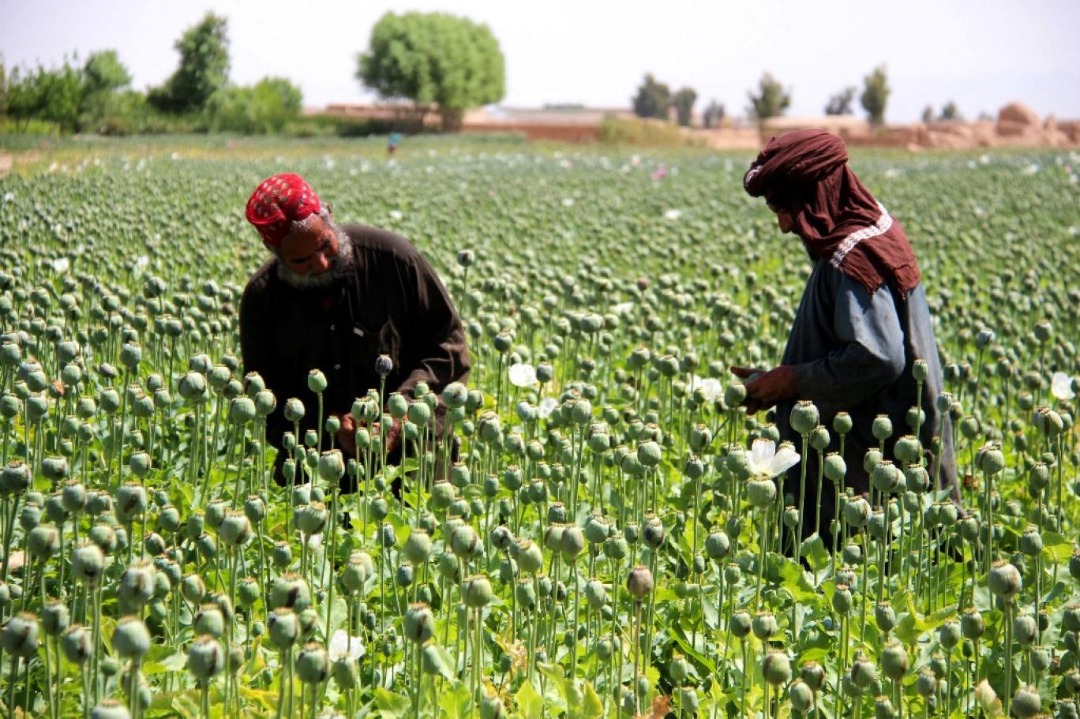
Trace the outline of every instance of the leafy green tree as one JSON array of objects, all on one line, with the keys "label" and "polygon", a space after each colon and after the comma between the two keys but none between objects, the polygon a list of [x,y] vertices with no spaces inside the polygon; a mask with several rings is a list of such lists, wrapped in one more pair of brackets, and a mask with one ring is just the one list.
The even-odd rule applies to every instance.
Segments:
[{"label": "leafy green tree", "polygon": [[180,65],[161,87],[151,90],[147,98],[153,106],[165,112],[177,113],[202,111],[213,93],[225,86],[228,80],[229,62],[226,18],[208,12],[199,23],[185,31],[174,47],[180,54]]},{"label": "leafy green tree", "polygon": [[429,110],[435,110],[440,114],[443,130],[455,130],[459,127],[465,111],[471,108],[500,101],[505,93],[505,69],[504,58],[497,40],[486,25],[448,14],[409,12],[400,15],[386,12],[372,29],[368,51],[359,55],[356,77],[365,87],[375,90],[382,99],[405,99],[411,101],[419,117]]},{"label": "leafy green tree", "polygon": [[83,67],[83,73],[85,81],[86,93],[109,92],[119,91],[131,84],[131,76],[127,69],[120,61],[115,50],[106,50],[93,53],[88,57]]},{"label": "leafy green tree", "polygon": [[8,115],[17,121],[25,122],[33,118],[54,123],[61,132],[72,132],[76,130],[80,107],[83,95],[83,79],[81,70],[65,60],[64,65],[56,69],[47,69],[40,65],[32,72],[22,72],[19,67],[12,71],[8,85]]},{"label": "leafy green tree", "polygon": [[267,77],[250,87],[224,87],[213,94],[208,102],[206,112],[209,128],[214,131],[228,131],[246,134],[269,134],[281,132],[286,123],[298,117],[302,101],[302,92],[286,79]]},{"label": "leafy green tree", "polygon": [[672,103],[672,94],[667,84],[656,81],[651,73],[645,75],[642,85],[638,89],[636,96],[632,100],[634,113],[639,117],[668,120],[668,110]]},{"label": "leafy green tree", "polygon": [[0,57],[0,117],[6,116],[7,112],[7,76],[5,63],[3,61]]},{"label": "leafy green tree", "polygon": [[950,100],[943,107],[939,116],[940,120],[950,121],[955,120],[961,120],[962,118],[958,107],[954,101]]},{"label": "leafy green tree", "polygon": [[759,88],[756,96],[753,92],[747,93],[752,104],[748,109],[752,116],[761,121],[774,117],[780,117],[790,105],[791,99],[790,90],[784,90],[783,85],[766,71],[759,82]]},{"label": "leafy green tree", "polygon": [[880,125],[884,123],[884,118],[888,97],[891,91],[888,82],[884,66],[879,66],[869,75],[864,78],[864,89],[860,97],[861,105],[867,113],[870,123],[874,125]]},{"label": "leafy green tree", "polygon": [[934,121],[934,111],[931,105],[927,105],[922,112],[921,119],[924,124],[926,124]]},{"label": "leafy green tree", "polygon": [[114,102],[114,96],[129,85],[131,81],[130,73],[119,60],[115,49],[92,53],[83,66],[83,96],[80,103],[79,127],[83,130],[90,129],[102,132],[106,116],[118,112],[119,105]]},{"label": "leafy green tree", "polygon": [[672,97],[672,105],[676,108],[677,116],[677,122],[680,126],[689,127],[691,123],[693,106],[697,98],[697,93],[691,88],[685,87],[678,90]]},{"label": "leafy green tree", "polygon": [[703,125],[708,129],[720,127],[725,116],[725,106],[713,99],[706,108],[703,114]]},{"label": "leafy green tree", "polygon": [[852,104],[856,90],[855,86],[851,86],[832,96],[831,96],[825,108],[825,115],[834,116],[848,115],[852,114]]}]

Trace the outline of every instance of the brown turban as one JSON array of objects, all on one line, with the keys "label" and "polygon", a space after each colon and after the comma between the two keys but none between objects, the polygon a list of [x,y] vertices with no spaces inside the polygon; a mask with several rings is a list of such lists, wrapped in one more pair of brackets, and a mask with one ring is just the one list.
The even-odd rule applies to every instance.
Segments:
[{"label": "brown turban", "polygon": [[841,272],[857,280],[872,293],[889,280],[902,298],[920,282],[920,275],[915,257],[902,226],[879,204],[847,165],[848,155],[843,140],[824,130],[809,129],[790,132],[772,138],[744,175],[744,188],[753,197],[765,197],[770,206],[788,211],[792,216],[794,232],[799,235],[812,258],[828,261]]}]

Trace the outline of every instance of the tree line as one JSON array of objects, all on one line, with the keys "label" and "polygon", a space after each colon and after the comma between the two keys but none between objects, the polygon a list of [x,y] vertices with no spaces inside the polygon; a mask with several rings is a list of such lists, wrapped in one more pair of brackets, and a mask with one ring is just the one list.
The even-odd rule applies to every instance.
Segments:
[{"label": "tree line", "polygon": [[[7,68],[0,60],[0,117],[17,131],[26,131],[35,120],[65,133],[80,132],[111,134],[226,131],[247,134],[312,134],[316,133],[359,134],[397,129],[394,122],[365,120],[355,121],[301,117],[302,93],[288,78],[266,77],[247,87],[229,82],[230,57],[227,19],[208,12],[200,22],[184,31],[174,44],[180,58],[175,71],[160,85],[141,92],[131,88],[132,77],[114,49],[94,52],[82,63],[66,57],[61,67]],[[355,78],[399,111],[400,129],[421,129],[426,115],[435,112],[443,129],[457,129],[467,109],[503,99],[505,83],[503,54],[488,27],[446,13],[385,14],[372,29],[369,50],[358,55]]]},{"label": "tree line", "polygon": [[[697,94],[692,88],[684,87],[673,93],[667,84],[660,82],[651,74],[646,74],[631,103],[637,117],[676,121],[680,126],[690,126]],[[756,89],[748,92],[747,115],[752,119],[762,121],[783,115],[790,105],[792,90],[786,87],[769,72],[765,72],[760,80]],[[871,125],[883,125],[888,98],[891,92],[884,66],[879,66],[864,78],[859,101]],[[828,98],[823,112],[829,116],[852,115],[854,111],[852,107],[858,87],[848,86]],[[725,106],[713,99],[702,113],[702,125],[706,128],[720,127],[725,117]],[[961,119],[958,109],[950,100],[935,119],[932,107],[927,107],[923,114],[923,121]]]}]

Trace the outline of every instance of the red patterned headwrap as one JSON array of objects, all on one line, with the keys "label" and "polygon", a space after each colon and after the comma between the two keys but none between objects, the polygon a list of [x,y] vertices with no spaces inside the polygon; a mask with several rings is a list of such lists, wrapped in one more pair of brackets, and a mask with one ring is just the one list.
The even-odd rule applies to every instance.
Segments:
[{"label": "red patterned headwrap", "polygon": [[810,129],[789,132],[771,139],[749,168],[743,179],[745,190],[753,197],[764,196],[769,204],[791,213],[794,231],[802,240],[812,258],[828,261],[841,272],[860,282],[871,293],[890,280],[902,298],[920,282],[920,274],[915,256],[902,226],[880,205],[847,164],[848,154],[844,141],[825,130]]},{"label": "red patterned headwrap", "polygon": [[288,233],[292,222],[300,221],[321,210],[322,205],[319,197],[303,178],[296,174],[286,173],[273,176],[265,180],[258,186],[249,199],[246,208],[246,218],[259,232],[265,245],[272,249],[276,249]]}]

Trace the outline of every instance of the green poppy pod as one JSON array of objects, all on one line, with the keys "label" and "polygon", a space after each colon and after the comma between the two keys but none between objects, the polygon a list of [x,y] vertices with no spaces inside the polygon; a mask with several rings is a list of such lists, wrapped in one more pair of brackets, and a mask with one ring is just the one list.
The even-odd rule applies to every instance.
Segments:
[{"label": "green poppy pod", "polygon": [[875,623],[880,631],[884,633],[891,632],[896,625],[897,621],[896,613],[890,602],[884,600],[876,604],[875,611]]},{"label": "green poppy pod", "polygon": [[183,375],[178,384],[178,390],[182,398],[189,402],[201,400],[205,397],[207,390],[207,381],[204,375],[195,371],[189,371]]},{"label": "green poppy pod", "polygon": [[909,660],[906,651],[901,643],[893,641],[887,644],[882,650],[881,659],[882,670],[883,674],[891,680],[896,681],[900,680],[907,672],[909,667]]},{"label": "green poppy pod", "polygon": [[805,681],[800,678],[795,680],[790,686],[788,690],[789,699],[794,710],[801,714],[807,714],[814,705],[814,691]]},{"label": "green poppy pod", "polygon": [[212,603],[207,603],[200,606],[196,612],[193,619],[193,628],[196,634],[204,634],[212,636],[216,639],[221,637],[225,630],[225,619],[220,607],[216,604]]},{"label": "green poppy pod", "polygon": [[435,622],[433,614],[427,604],[418,602],[409,605],[406,611],[403,622],[403,632],[406,639],[416,644],[423,644],[432,638],[434,634]]},{"label": "green poppy pod", "polygon": [[1005,560],[998,560],[993,563],[988,576],[988,586],[993,595],[1005,599],[1010,599],[1018,595],[1023,585],[1021,574],[1017,567]]},{"label": "green poppy pod", "polygon": [[93,646],[91,632],[81,625],[75,624],[66,628],[61,636],[60,643],[61,650],[68,662],[81,666],[93,655]]},{"label": "green poppy pod", "polygon": [[1028,685],[1022,685],[1017,690],[1012,699],[1010,707],[1011,713],[1020,719],[1030,719],[1039,715],[1042,708],[1042,699],[1037,687]]},{"label": "green poppy pod", "polygon": [[297,615],[290,607],[276,607],[266,621],[268,633],[271,643],[282,652],[290,648],[298,641],[300,634],[300,623]]},{"label": "green poppy pod", "polygon": [[104,571],[105,556],[101,547],[92,541],[87,541],[75,548],[72,553],[71,562],[72,574],[76,580],[91,586],[96,586]]},{"label": "green poppy pod", "polygon": [[493,597],[493,591],[489,579],[484,575],[474,575],[464,579],[462,585],[462,598],[466,606],[473,609],[481,609],[489,603]]},{"label": "green poppy pod", "polygon": [[305,415],[305,409],[302,401],[297,398],[290,398],[286,400],[284,408],[284,416],[287,421],[294,423],[301,421]]},{"label": "green poppy pod", "polygon": [[281,576],[274,582],[270,594],[270,604],[273,609],[286,608],[300,612],[309,607],[311,603],[311,596],[307,583],[303,578],[296,574],[289,573]]},{"label": "green poppy pod", "polygon": [[779,629],[777,621],[774,614],[768,611],[759,611],[754,616],[752,622],[752,630],[755,636],[763,641],[767,640],[776,634]]},{"label": "green poppy pod", "polygon": [[762,674],[766,682],[776,687],[782,686],[786,684],[790,681],[792,674],[790,660],[786,653],[780,650],[770,649],[765,656],[762,662]]},{"label": "green poppy pod", "polygon": [[402,553],[406,560],[415,566],[419,566],[427,562],[431,556],[433,547],[430,535],[424,530],[417,528],[410,533],[403,546]]},{"label": "green poppy pod", "polygon": [[322,502],[313,501],[309,504],[296,507],[294,513],[297,526],[302,533],[308,537],[321,533],[326,526],[330,514]]},{"label": "green poppy pod", "polygon": [[771,506],[775,501],[777,490],[775,482],[770,479],[752,479],[746,483],[747,492],[747,496],[752,506],[758,509],[765,509]]},{"label": "green poppy pod", "polygon": [[566,559],[573,561],[583,551],[585,543],[584,535],[580,527],[574,524],[563,527],[559,542],[559,550]]},{"label": "green poppy pod", "polygon": [[36,560],[43,562],[54,556],[59,552],[61,544],[61,537],[60,532],[54,525],[40,524],[29,531],[26,540],[26,545],[29,555]]},{"label": "green poppy pod", "polygon": [[114,650],[121,657],[127,659],[139,659],[149,651],[151,644],[151,639],[148,629],[139,617],[127,616],[119,620],[112,635],[111,644]]},{"label": "green poppy pod", "polygon": [[626,584],[629,592],[636,601],[640,602],[653,591],[654,585],[654,580],[651,571],[645,565],[637,565],[632,569],[628,575]]},{"label": "green poppy pod", "polygon": [[217,636],[202,634],[195,639],[189,648],[186,666],[188,670],[196,680],[203,682],[208,681],[224,670],[226,662],[226,654],[217,640]]},{"label": "green poppy pod", "polygon": [[0,629],[0,648],[16,657],[28,659],[37,653],[38,645],[39,626],[37,616],[28,612],[21,612],[11,617]]},{"label": "green poppy pod", "polygon": [[800,679],[815,693],[819,691],[824,684],[825,676],[825,669],[817,662],[812,660],[805,663],[800,670]]},{"label": "green poppy pod", "polygon": [[817,427],[820,420],[820,414],[818,409],[812,401],[806,400],[799,400],[795,404],[791,411],[789,419],[791,428],[800,435],[806,437]]}]

